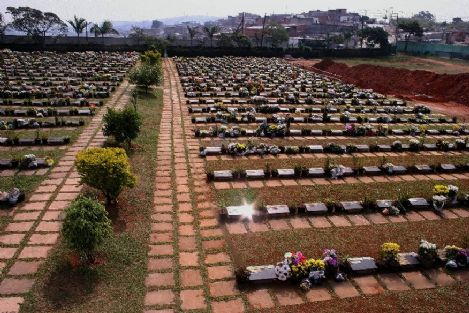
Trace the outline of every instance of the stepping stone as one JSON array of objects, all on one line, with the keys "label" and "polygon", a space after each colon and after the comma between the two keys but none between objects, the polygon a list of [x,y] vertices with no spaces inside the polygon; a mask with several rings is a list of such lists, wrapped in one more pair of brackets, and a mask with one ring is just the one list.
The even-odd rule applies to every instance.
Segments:
[{"label": "stepping stone", "polygon": [[456,166],[453,164],[441,164],[441,170],[444,172],[452,172],[456,170]]},{"label": "stepping stone", "polygon": [[408,253],[398,253],[398,261],[401,268],[406,269],[410,269],[416,267],[421,263],[418,259],[418,254],[414,252],[410,252]]},{"label": "stepping stone", "polygon": [[205,150],[206,154],[209,155],[214,155],[221,154],[222,152],[222,148],[220,147],[206,147]]},{"label": "stepping stone", "polygon": [[217,180],[229,180],[233,179],[233,175],[231,170],[224,170],[220,171],[214,171],[214,179]]},{"label": "stepping stone", "polygon": [[323,151],[323,146],[319,145],[312,145],[308,146],[308,151],[312,153],[322,153]]},{"label": "stepping stone", "polygon": [[344,202],[340,202],[340,204],[343,210],[348,213],[352,213],[359,212],[362,210],[363,210],[363,206],[361,205],[359,201],[342,201]]},{"label": "stepping stone", "polygon": [[379,151],[386,152],[390,152],[392,149],[390,145],[377,145]]},{"label": "stepping stone", "polygon": [[290,210],[288,206],[286,205],[267,205],[266,207],[267,213],[269,217],[273,217],[286,216],[290,214]]},{"label": "stepping stone", "polygon": [[255,179],[264,178],[265,176],[265,174],[263,170],[246,170],[246,178],[249,179]]},{"label": "stepping stone", "polygon": [[306,213],[315,214],[327,213],[328,211],[328,209],[324,203],[308,203],[306,204],[305,205],[305,211]]},{"label": "stepping stone", "polygon": [[378,200],[377,199],[376,204],[379,209],[384,209],[389,208],[393,205],[393,201],[391,200]]},{"label": "stepping stone", "polygon": [[374,276],[368,275],[369,276],[357,277],[353,278],[354,281],[365,295],[371,295],[378,294],[384,292],[384,288],[382,287]]},{"label": "stepping stone", "polygon": [[432,170],[430,166],[425,164],[421,165],[415,165],[415,169],[420,173],[427,173],[432,172]]},{"label": "stepping stone", "polygon": [[249,274],[248,280],[253,282],[262,283],[270,283],[278,279],[275,273],[275,266],[273,265],[265,265],[263,266],[250,266],[246,268],[246,270]]},{"label": "stepping stone", "polygon": [[411,206],[415,209],[421,209],[429,207],[430,204],[428,202],[425,198],[410,198],[408,200]]},{"label": "stepping stone", "polygon": [[378,175],[382,174],[382,172],[380,168],[376,166],[366,166],[368,167],[363,167],[363,169],[366,175]]},{"label": "stepping stone", "polygon": [[279,169],[277,170],[278,174],[278,177],[283,178],[290,178],[295,176],[295,172],[294,169]]},{"label": "stepping stone", "polygon": [[323,177],[325,174],[325,172],[323,168],[309,168],[308,171],[308,175],[312,177]]}]

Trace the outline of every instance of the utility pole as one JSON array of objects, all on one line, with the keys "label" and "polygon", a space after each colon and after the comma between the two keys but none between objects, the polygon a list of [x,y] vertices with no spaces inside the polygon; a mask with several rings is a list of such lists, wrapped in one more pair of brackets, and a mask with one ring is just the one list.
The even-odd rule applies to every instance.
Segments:
[{"label": "utility pole", "polygon": [[265,31],[265,28],[267,17],[266,13],[264,16],[262,28],[261,39],[261,48],[263,48],[263,44]]}]

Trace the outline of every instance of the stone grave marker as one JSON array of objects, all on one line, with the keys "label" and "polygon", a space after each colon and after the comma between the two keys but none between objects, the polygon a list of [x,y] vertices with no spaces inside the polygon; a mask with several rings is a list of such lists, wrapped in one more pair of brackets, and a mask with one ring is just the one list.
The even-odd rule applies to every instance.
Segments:
[{"label": "stone grave marker", "polygon": [[307,203],[303,206],[305,206],[305,212],[311,214],[324,214],[328,212],[328,209],[324,203]]},{"label": "stone grave marker", "polygon": [[231,170],[222,170],[218,171],[214,171],[214,179],[217,180],[229,180],[233,179],[233,175]]},{"label": "stone grave marker", "polygon": [[249,179],[257,179],[264,178],[265,176],[265,174],[263,170],[246,170],[246,178]]},{"label": "stone grave marker", "polygon": [[267,213],[269,217],[276,217],[285,216],[290,214],[290,210],[288,206],[286,205],[267,205],[266,208]]},{"label": "stone grave marker", "polygon": [[369,257],[357,257],[355,258],[349,258],[348,261],[350,265],[351,269],[354,273],[362,275],[364,274],[368,274],[372,273],[377,270],[377,266],[375,261],[373,258]]},{"label": "stone grave marker", "polygon": [[325,172],[323,168],[309,168],[308,171],[308,176],[315,177],[323,177],[325,174]]},{"label": "stone grave marker", "polygon": [[361,212],[359,211],[363,210],[363,207],[359,201],[342,201],[344,202],[340,202],[340,204],[343,210],[348,213],[357,212]]}]

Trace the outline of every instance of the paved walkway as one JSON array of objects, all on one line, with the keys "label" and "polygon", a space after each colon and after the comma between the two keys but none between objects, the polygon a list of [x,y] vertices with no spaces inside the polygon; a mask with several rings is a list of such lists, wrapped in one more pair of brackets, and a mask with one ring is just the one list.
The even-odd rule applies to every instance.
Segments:
[{"label": "paved walkway", "polygon": [[117,90],[102,109],[92,119],[90,123],[83,131],[75,143],[71,145],[55,167],[51,170],[48,176],[32,194],[26,202],[11,212],[13,219],[0,234],[0,312],[19,312],[19,306],[24,300],[24,296],[31,288],[35,282],[34,275],[45,260],[53,247],[57,243],[62,222],[64,208],[74,199],[78,196],[82,188],[79,184],[79,176],[74,166],[75,155],[84,148],[102,146],[106,140],[100,131],[102,123],[102,119],[107,107],[119,107],[125,105],[129,100],[128,90],[130,85],[125,81]]}]

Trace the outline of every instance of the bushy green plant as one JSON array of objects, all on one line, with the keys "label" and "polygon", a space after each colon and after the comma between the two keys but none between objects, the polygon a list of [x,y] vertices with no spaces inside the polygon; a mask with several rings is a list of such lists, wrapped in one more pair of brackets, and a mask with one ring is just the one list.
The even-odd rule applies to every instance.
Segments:
[{"label": "bushy green plant", "polygon": [[150,87],[151,86],[160,84],[162,78],[162,74],[161,67],[159,66],[147,64],[141,65],[134,69],[130,72],[129,77],[130,81],[135,84],[144,88],[147,94]]},{"label": "bushy green plant", "polygon": [[65,242],[68,247],[78,253],[89,261],[93,261],[96,249],[102,244],[104,240],[112,234],[112,226],[108,214],[103,205],[96,200],[86,197],[79,197],[70,204],[65,210],[65,218],[63,224],[62,233]]},{"label": "bushy green plant", "polygon": [[124,187],[134,187],[136,180],[135,176],[131,172],[131,170],[127,155],[124,149],[118,148],[91,148],[81,151],[77,154],[75,163],[81,178],[81,182],[86,184],[103,192],[106,198],[107,204],[114,203],[120,193]]},{"label": "bushy green plant", "polygon": [[118,143],[125,143],[129,146],[131,145],[131,141],[137,137],[140,131],[141,121],[140,115],[133,107],[127,107],[120,111],[110,108],[106,114],[103,119],[104,124],[103,133],[106,136],[113,136]]}]

